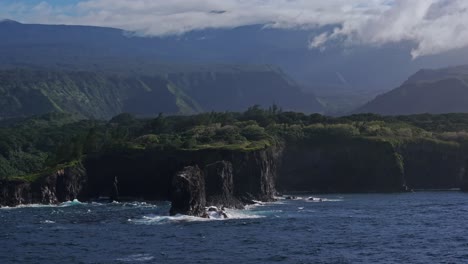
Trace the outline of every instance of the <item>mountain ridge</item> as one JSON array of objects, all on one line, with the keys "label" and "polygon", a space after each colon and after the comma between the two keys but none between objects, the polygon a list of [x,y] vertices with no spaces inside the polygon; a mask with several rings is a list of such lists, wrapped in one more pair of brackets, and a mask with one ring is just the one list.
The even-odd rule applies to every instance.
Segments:
[{"label": "mountain ridge", "polygon": [[14,20],[8,19],[0,19],[0,25],[1,23],[8,24],[23,24],[19,22]]},{"label": "mountain ridge", "polygon": [[307,95],[282,73],[270,67],[263,66],[246,68],[229,66],[214,68],[207,67],[183,68],[179,71],[174,68],[169,70],[138,73],[132,72],[92,71],[76,70],[18,69],[0,70],[0,118],[15,118],[47,113],[53,111],[75,113],[87,118],[107,119],[124,112],[132,113],[138,116],[155,116],[160,113],[173,114],[191,114],[209,111],[242,111],[256,104],[266,107],[276,104],[287,110],[300,110],[304,112],[317,112],[324,111],[313,95]]},{"label": "mountain ridge", "polygon": [[[325,27],[314,30],[296,29],[282,29],[267,27],[259,24],[232,28],[196,30],[179,35],[172,35],[145,37],[137,33],[116,28],[78,25],[56,25],[15,23],[13,31],[6,23],[0,29],[5,38],[0,45],[4,47],[9,43],[36,48],[36,50],[21,50],[24,54],[18,57],[16,62],[28,62],[39,51],[46,51],[52,47],[61,55],[70,47],[59,46],[50,46],[34,47],[35,44],[56,44],[66,40],[71,44],[75,43],[83,49],[81,53],[74,53],[73,48],[68,50],[70,56],[92,54],[103,58],[106,54],[115,55],[117,51],[124,57],[128,55],[146,57],[159,61],[183,63],[216,63],[223,62],[229,64],[272,64],[280,66],[289,75],[302,84],[312,85],[311,81],[321,86],[349,86],[360,89],[374,88],[378,86],[388,89],[402,82],[410,73],[422,68],[459,64],[467,58],[461,50],[459,56],[449,55],[458,59],[448,59],[429,57],[412,60],[408,53],[414,47],[409,43],[404,43],[379,47],[348,47],[344,49],[333,45],[322,51],[309,48],[310,38],[331,28]],[[363,69],[359,72],[354,65],[359,65]],[[0,52],[0,56],[9,55],[4,53]],[[392,69],[391,73],[383,70]]]},{"label": "mountain ridge", "polygon": [[373,113],[385,115],[403,115],[428,113],[432,114],[453,113],[463,113],[468,112],[468,65],[457,66],[439,69],[422,69],[411,76],[399,87],[384,94],[380,95],[362,107],[355,111],[355,113]]}]

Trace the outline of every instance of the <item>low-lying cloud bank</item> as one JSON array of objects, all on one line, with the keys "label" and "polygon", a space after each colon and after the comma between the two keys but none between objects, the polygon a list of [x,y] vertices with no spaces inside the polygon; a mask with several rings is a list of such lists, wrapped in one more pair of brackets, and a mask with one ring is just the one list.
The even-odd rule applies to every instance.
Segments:
[{"label": "low-lying cloud bank", "polygon": [[380,45],[405,41],[414,42],[416,46],[412,51],[413,58],[440,53],[468,46],[468,1],[463,0],[288,0],[126,0],[86,0],[70,2],[64,1],[60,5],[45,1],[32,4],[28,4],[8,1],[0,4],[0,17],[15,19],[29,23],[72,24],[116,27],[135,32],[142,35],[155,36],[184,33],[193,30],[211,28],[229,28],[246,25],[261,24],[281,28],[299,28],[310,29],[331,26],[331,30],[311,38],[309,46],[313,48],[325,49],[331,41],[343,43],[343,45]]}]

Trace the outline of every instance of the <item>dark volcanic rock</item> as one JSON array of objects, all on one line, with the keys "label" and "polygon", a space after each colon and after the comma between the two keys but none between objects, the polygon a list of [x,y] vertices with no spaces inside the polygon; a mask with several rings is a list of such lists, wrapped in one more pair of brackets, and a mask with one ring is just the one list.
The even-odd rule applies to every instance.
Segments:
[{"label": "dark volcanic rock", "polygon": [[118,194],[121,198],[153,200],[171,200],[171,188],[174,176],[186,166],[198,166],[208,179],[206,180],[208,201],[219,207],[241,207],[248,200],[272,201],[276,192],[275,185],[279,156],[281,152],[280,148],[272,147],[270,148],[251,151],[211,150],[188,151],[180,150],[159,150],[155,149],[114,151],[88,157],[85,164],[89,178],[89,195],[93,198],[112,196],[115,189],[115,178],[118,178]]},{"label": "dark volcanic rock", "polygon": [[219,208],[225,207],[236,208],[243,208],[242,202],[237,199],[234,195],[233,166],[231,162],[224,161],[220,161],[215,163],[207,165],[205,168],[205,182],[207,205],[210,206],[215,206]]},{"label": "dark volcanic rock", "polygon": [[[461,187],[460,189],[464,192],[468,192],[468,170],[465,169],[463,175],[462,184],[461,182]],[[466,167],[468,167],[468,161],[466,161],[465,164]]]},{"label": "dark volcanic rock", "polygon": [[281,162],[281,158],[283,151],[283,147],[272,147],[262,150],[247,152],[241,152],[235,155],[232,160],[234,175],[235,196],[242,200],[244,203],[249,204],[252,200],[256,200],[266,202],[274,201],[274,197],[277,192],[275,187]]},{"label": "dark volcanic rock", "polygon": [[31,186],[28,182],[20,180],[2,180],[0,183],[0,206],[15,206],[21,204],[25,204],[30,203],[31,199]]},{"label": "dark volcanic rock", "polygon": [[[464,192],[468,192],[468,170],[464,168],[463,175],[461,182],[461,190]],[[468,160],[466,161],[465,162],[465,168],[468,168]]]},{"label": "dark volcanic rock", "polygon": [[277,183],[282,192],[298,191],[309,192],[339,193],[380,192],[399,192],[405,190],[404,169],[400,157],[392,145],[382,141],[351,139],[329,142],[318,142],[312,145],[305,142],[293,143],[287,145],[283,155],[280,176]]},{"label": "dark volcanic rock", "polygon": [[34,200],[44,204],[52,204],[60,202],[69,201],[76,199],[88,199],[84,193],[87,184],[86,169],[81,165],[61,169],[49,175],[42,177],[39,181],[32,184],[33,190],[37,190],[33,193],[40,196],[34,198]]},{"label": "dark volcanic rock", "polygon": [[172,205],[170,211],[170,215],[181,214],[195,216],[203,216],[206,214],[205,209],[206,204],[205,187],[205,181],[201,170],[196,166],[189,166],[191,167],[186,167],[175,175],[172,182],[172,192],[171,199]]},{"label": "dark volcanic rock", "polygon": [[189,164],[184,162],[180,156],[169,151],[146,151],[128,150],[126,151],[110,151],[94,156],[88,156],[84,163],[89,177],[89,194],[90,198],[96,199],[100,197],[108,197],[114,200],[123,199],[166,200],[170,200],[170,194],[172,179],[176,173]]},{"label": "dark volcanic rock", "polygon": [[70,201],[76,199],[87,199],[86,191],[87,181],[87,176],[85,168],[80,164],[77,165],[58,170],[52,173],[41,175],[39,179],[33,182],[29,182],[24,180],[4,180],[0,181],[0,205],[7,206],[15,206],[23,204],[39,203],[44,204],[55,204],[61,202]]},{"label": "dark volcanic rock", "polygon": [[[89,156],[80,164],[43,175],[32,182],[18,180],[0,181],[0,204],[13,206],[20,204],[37,203],[52,204],[77,199],[84,201],[101,197],[108,197],[116,199],[175,200],[174,213],[200,215],[206,204],[221,207],[242,208],[244,204],[249,204],[256,200],[265,202],[274,200],[276,192],[275,186],[282,148],[278,147],[270,147],[263,149],[248,151],[216,150],[186,151],[182,150],[159,150],[155,149],[143,150],[130,150],[111,151]],[[185,169],[192,174],[188,178],[181,177],[179,172]],[[199,207],[190,203],[192,198],[196,200],[200,198]],[[190,172],[186,166],[193,166]],[[189,198],[183,197],[187,193]]]},{"label": "dark volcanic rock", "polygon": [[88,181],[87,172],[85,168],[81,164],[77,166],[68,167],[64,169],[57,172],[56,191],[56,197],[59,202],[70,201],[75,199],[84,200],[88,199],[87,194]]},{"label": "dark volcanic rock", "polygon": [[441,144],[437,142],[421,140],[417,142],[411,142],[401,146],[399,150],[403,159],[406,185],[411,189],[447,189],[460,188],[465,174],[466,159],[466,155],[457,145],[445,144]]}]

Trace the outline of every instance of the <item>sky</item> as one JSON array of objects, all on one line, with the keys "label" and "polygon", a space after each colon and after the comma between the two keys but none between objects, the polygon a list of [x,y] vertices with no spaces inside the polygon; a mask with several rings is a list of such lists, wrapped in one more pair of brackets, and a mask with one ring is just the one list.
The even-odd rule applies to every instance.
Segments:
[{"label": "sky", "polygon": [[311,49],[326,49],[331,42],[340,42],[343,46],[352,45],[361,45],[378,46],[393,43],[413,41],[415,48],[410,52],[413,58],[430,55],[438,54],[468,46],[468,0],[15,0],[0,0],[0,19],[11,19],[26,23],[85,25],[115,27],[134,32],[140,35],[153,36],[180,34],[193,30],[212,28],[228,28],[256,24],[264,24],[269,27],[310,29],[327,27],[328,31],[311,38],[309,45]]}]

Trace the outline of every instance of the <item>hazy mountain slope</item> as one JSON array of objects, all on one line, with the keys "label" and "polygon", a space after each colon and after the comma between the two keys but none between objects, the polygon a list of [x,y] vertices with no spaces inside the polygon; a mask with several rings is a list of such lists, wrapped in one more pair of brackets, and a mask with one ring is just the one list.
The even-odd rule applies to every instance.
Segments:
[{"label": "hazy mountain slope", "polygon": [[[383,52],[370,49],[365,50],[356,48],[346,54],[333,47],[323,51],[308,48],[310,39],[318,31],[276,29],[266,28],[262,25],[246,26],[233,29],[213,29],[190,32],[180,36],[154,37],[138,37],[118,29],[81,26],[47,25],[21,24],[11,23],[0,23],[0,35],[4,37],[0,44],[0,64],[18,65],[22,66],[39,65],[66,67],[72,67],[78,64],[104,65],[117,58],[126,61],[145,60],[153,62],[166,63],[210,64],[214,63],[229,64],[268,64],[277,65],[304,87],[316,91],[347,88],[372,89],[380,83],[395,84],[408,74],[405,62],[409,61],[406,51],[398,49],[388,49]],[[382,74],[389,65],[398,65],[390,73]]]},{"label": "hazy mountain slope", "polygon": [[246,26],[232,29],[210,29],[191,32],[178,36],[156,37],[149,38],[132,35],[119,29],[79,26],[47,25],[29,25],[9,22],[0,24],[0,64],[29,65],[53,65],[61,67],[67,67],[78,64],[95,64],[102,65],[117,58],[129,61],[140,60],[163,63],[216,64],[266,64],[277,65],[302,86],[319,94],[332,90],[380,90],[389,89],[398,85],[410,74],[421,68],[460,64],[468,61],[468,52],[458,51],[448,55],[428,57],[415,60],[410,58],[411,43],[402,43],[380,47],[348,47],[344,48],[340,45],[331,45],[324,50],[310,49],[308,46],[311,38],[324,30],[298,30],[267,28],[261,25]]},{"label": "hazy mountain slope", "polygon": [[105,72],[42,70],[21,69],[0,71],[0,119],[26,116],[45,113],[53,111],[76,113],[89,118],[109,118],[123,112],[133,113],[140,116],[154,116],[159,113],[180,114],[187,114],[213,110],[224,111],[242,111],[255,104],[269,106],[275,103],[288,110],[300,110],[306,112],[319,112],[323,110],[314,97],[304,95],[296,85],[288,80],[282,73],[270,68],[246,69],[247,70],[219,66],[218,70],[202,68],[198,71],[190,70],[185,68],[180,71],[163,72],[147,74]]},{"label": "hazy mountain slope", "polygon": [[0,103],[0,117],[7,118],[40,114],[52,111],[58,111],[78,113],[86,117],[101,118],[107,118],[122,112],[131,112],[141,115],[154,115],[160,112],[175,113],[179,111],[175,96],[166,88],[168,84],[166,80],[158,77],[147,78],[112,75],[106,75],[101,73],[83,72],[32,71],[27,70],[0,71],[0,91],[2,95]]},{"label": "hazy mountain slope", "polygon": [[299,111],[308,113],[315,112],[322,112],[323,108],[313,95],[308,95],[302,92],[297,85],[284,74],[278,70],[268,68],[263,70],[247,71],[240,70],[210,72],[208,71],[193,71],[174,73],[168,74],[168,80],[183,90],[189,95],[206,111],[233,111],[244,110],[251,106],[256,104],[266,107],[276,104],[287,110]]},{"label": "hazy mountain slope", "polygon": [[355,112],[362,113],[367,112],[388,115],[401,115],[423,113],[451,113],[468,112],[468,66],[463,66],[459,67],[454,67],[437,70],[422,70],[409,78],[402,86],[387,93],[379,96]]}]

